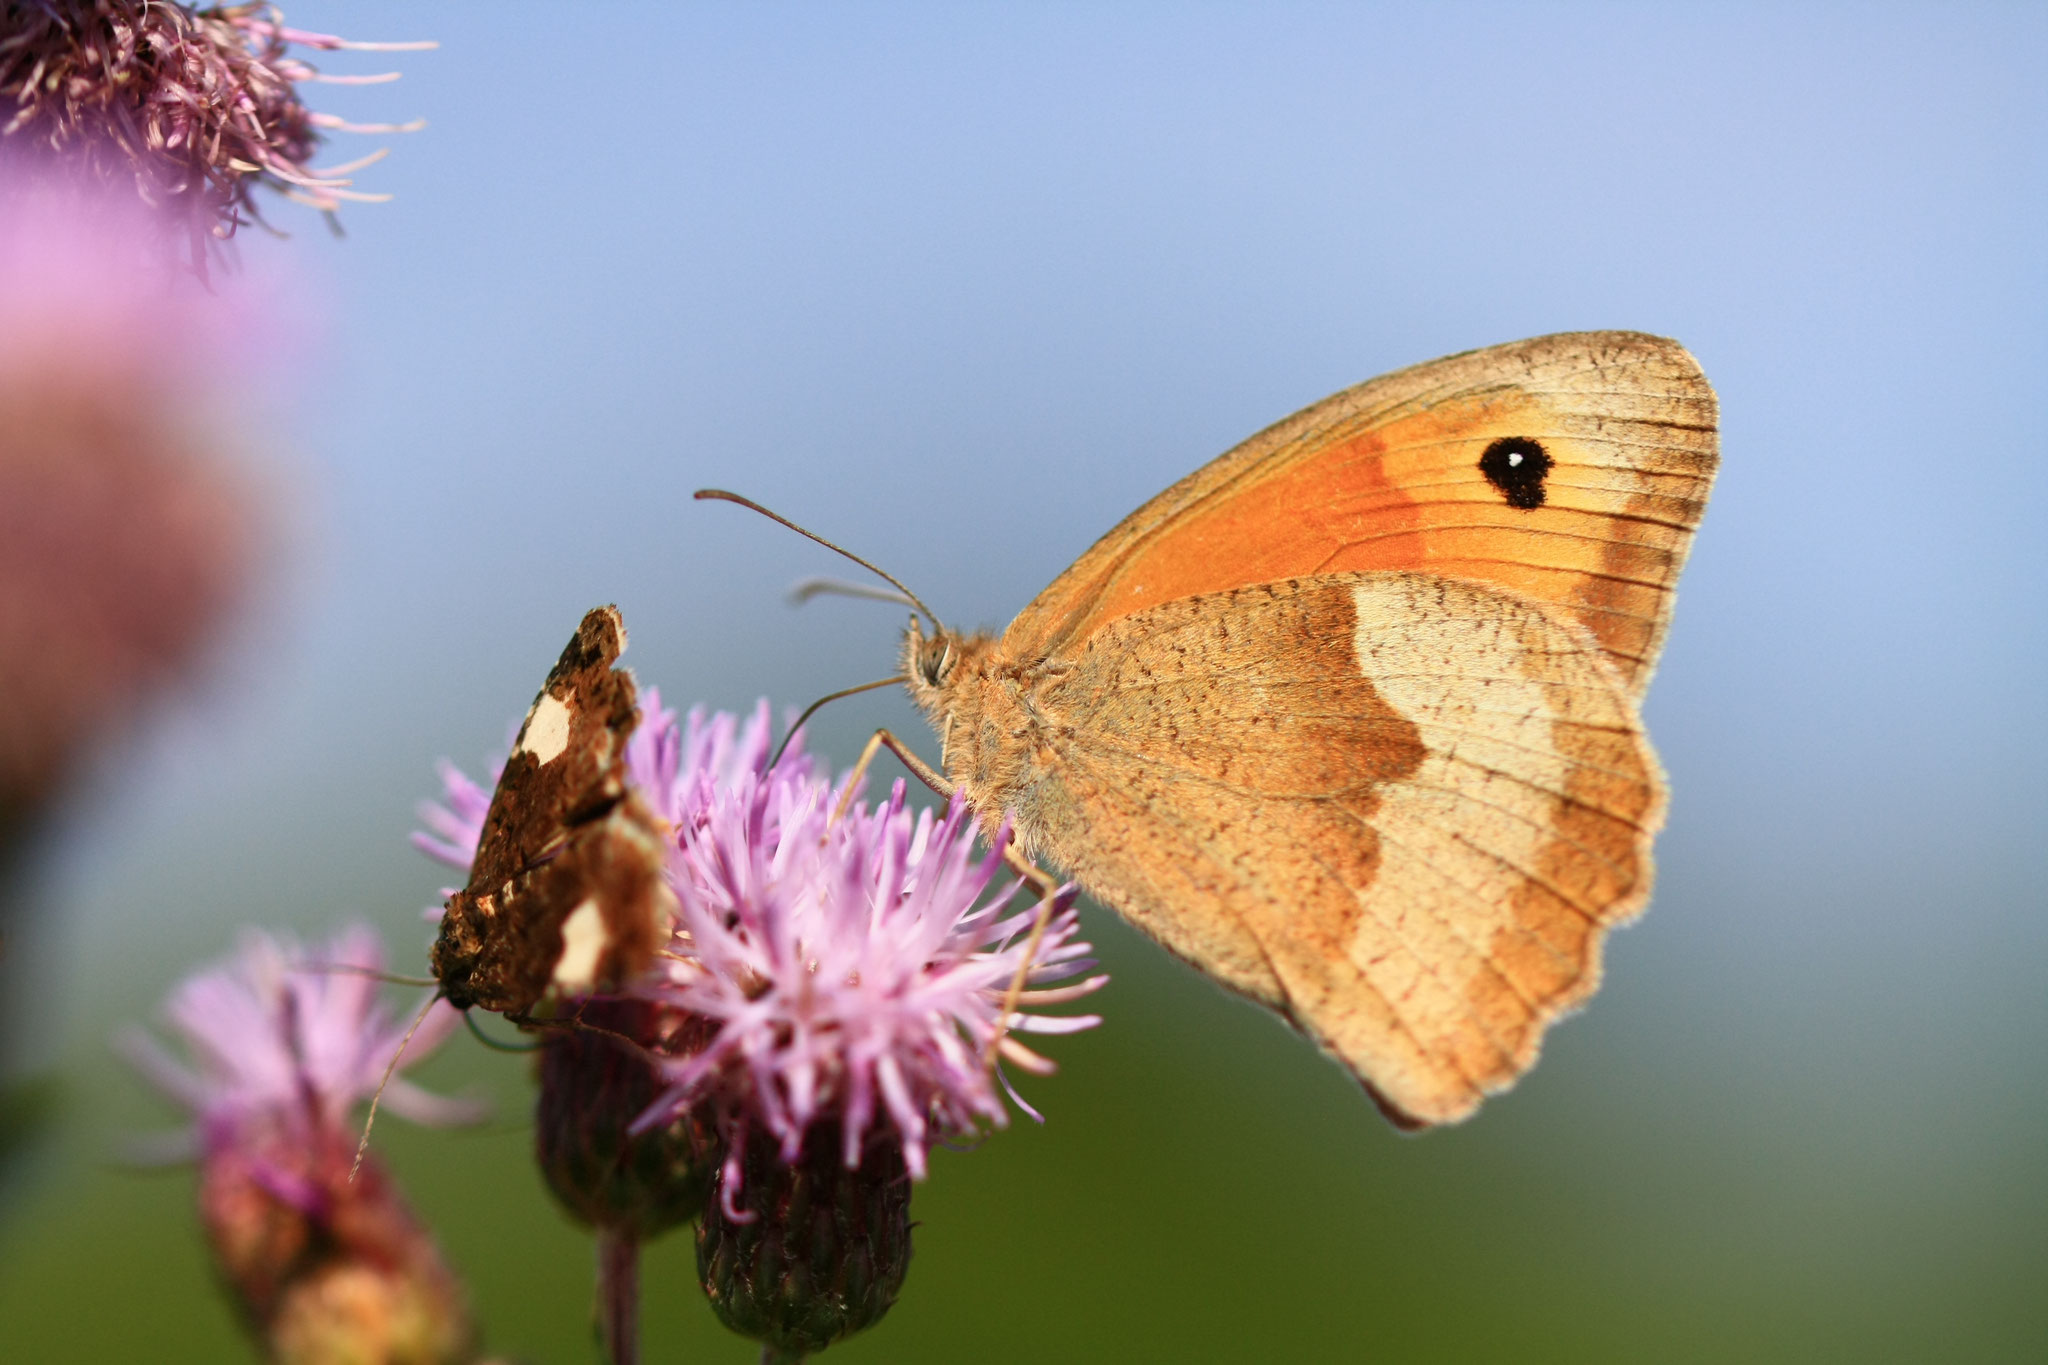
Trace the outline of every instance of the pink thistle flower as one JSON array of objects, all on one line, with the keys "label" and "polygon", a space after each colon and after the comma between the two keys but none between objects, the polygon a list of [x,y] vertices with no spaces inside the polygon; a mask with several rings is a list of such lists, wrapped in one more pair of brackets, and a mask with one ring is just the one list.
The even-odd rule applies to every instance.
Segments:
[{"label": "pink thistle flower", "polygon": [[[256,551],[261,500],[247,472],[223,457],[235,444],[218,426],[226,410],[248,413],[274,377],[264,363],[279,339],[250,290],[209,291],[152,255],[141,206],[73,186],[45,185],[0,205],[0,686],[11,702],[0,718],[0,821],[42,804],[74,767],[89,741],[127,720],[144,698],[184,672],[239,599]],[[0,186],[8,183],[17,159],[0,154]]]},{"label": "pink thistle flower", "polygon": [[164,0],[5,0],[0,58],[0,133],[86,170],[104,184],[131,178],[144,201],[186,224],[196,240],[207,231],[223,239],[257,216],[252,193],[259,184],[330,214],[344,201],[386,199],[352,189],[351,173],[385,154],[320,169],[310,164],[325,130],[379,133],[412,131],[422,125],[355,125],[306,109],[297,86],[310,81],[363,84],[397,79],[397,73],[363,77],[324,76],[290,49],[419,50],[435,43],[366,44],[286,28],[276,7],[262,3],[197,8]]},{"label": "pink thistle flower", "polygon": [[[989,894],[1010,836],[1005,825],[985,857],[974,856],[977,827],[959,799],[940,817],[907,811],[901,782],[879,809],[853,803],[793,741],[772,765],[770,710],[764,700],[747,720],[695,710],[681,723],[650,688],[624,757],[630,786],[668,831],[666,876],[677,897],[680,920],[658,973],[610,997],[582,1001],[571,1028],[542,1043],[535,1154],[557,1198],[598,1231],[600,1331],[614,1360],[635,1356],[639,1241],[700,1210],[699,1277],[726,1325],[764,1342],[776,1360],[808,1353],[877,1322],[895,1300],[910,1256],[909,1180],[925,1175],[930,1142],[963,1138],[1009,1121],[999,1089],[1037,1118],[990,1064],[991,1054],[1035,1073],[1053,1068],[1016,1035],[1075,1032],[1098,1024],[1096,1016],[1052,1017],[1038,1008],[1083,998],[1104,984],[1077,935],[1073,887],[1057,892],[1042,935],[1033,936],[1041,907],[1006,912],[1017,886]],[[492,799],[483,786],[444,763],[442,803],[423,804],[416,847],[458,870],[473,863]],[[1031,986],[1004,1017],[1019,972]],[[737,1207],[743,1184],[754,1209]]]},{"label": "pink thistle flower", "polygon": [[[1000,1036],[1002,1057],[1029,1071],[1048,1073],[1053,1066],[1014,1035],[1069,1033],[1095,1026],[1100,1018],[1018,1012],[1002,1024],[1002,1003],[1025,956],[1037,905],[1005,914],[1018,884],[988,896],[1009,836],[1006,826],[985,858],[974,857],[975,824],[958,798],[942,818],[907,811],[901,781],[878,809],[858,803],[834,820],[838,793],[821,779],[777,771],[717,791],[699,831],[680,845],[687,874],[677,886],[689,951],[660,997],[717,1024],[717,1034],[698,1054],[668,1062],[670,1089],[642,1122],[663,1123],[690,1105],[711,1104],[729,1131],[721,1197],[730,1216],[748,1129],[765,1129],[794,1163],[813,1124],[837,1123],[845,1165],[858,1166],[870,1130],[886,1120],[914,1178],[925,1175],[927,1144],[1008,1123],[985,1055]],[[1079,999],[1105,984],[1104,976],[1072,981],[1092,967],[1067,887],[1060,895],[1028,971],[1025,1003],[1038,1006]]]},{"label": "pink thistle flower", "polygon": [[[135,1029],[118,1040],[123,1051],[160,1090],[192,1113],[195,1123],[157,1153],[199,1158],[198,1212],[222,1279],[267,1358],[288,1364],[344,1359],[455,1362],[471,1360],[474,1334],[460,1284],[388,1175],[373,1160],[355,1172],[352,1108],[376,1089],[407,1031],[378,1001],[375,983],[362,973],[382,968],[382,945],[369,930],[355,927],[315,953],[260,933],[247,934],[235,958],[190,977],[172,993],[165,1012],[190,1061],[180,1062],[147,1033]],[[433,1095],[395,1076],[384,1093],[387,1106],[418,1121],[450,1124],[480,1117],[474,1105]],[[423,1057],[455,1027],[457,1013],[437,1000],[417,1025],[407,1057]]]},{"label": "pink thistle flower", "polygon": [[[340,932],[321,950],[310,951],[290,941],[251,930],[232,959],[187,978],[173,991],[165,1006],[165,1020],[181,1039],[190,1062],[180,1062],[149,1033],[135,1028],[116,1039],[121,1051],[160,1091],[192,1112],[195,1123],[176,1143],[159,1146],[161,1156],[200,1156],[258,1135],[301,1139],[325,1130],[345,1133],[353,1146],[352,1108],[375,1092],[409,1027],[378,998],[378,984],[368,975],[383,970],[384,952],[376,933],[360,925]],[[394,1072],[384,1093],[383,1106],[414,1121],[437,1125],[475,1121],[482,1113],[474,1103],[430,1094]],[[423,1059],[459,1025],[459,1014],[444,1002],[435,1001],[414,1033],[403,1060],[409,1065]]]},{"label": "pink thistle flower", "polygon": [[[693,709],[682,724],[650,688],[642,721],[629,743],[626,763],[637,792],[673,831],[668,874],[682,909],[671,977],[637,992],[703,1020],[713,1034],[701,1051],[667,1061],[668,1088],[635,1126],[640,1132],[670,1124],[701,1103],[710,1103],[728,1132],[728,1172],[736,1175],[747,1128],[766,1129],[792,1161],[814,1122],[837,1121],[847,1165],[857,1165],[868,1132],[883,1120],[902,1143],[913,1175],[925,1175],[927,1145],[1008,1122],[997,1081],[1026,1112],[1038,1117],[984,1061],[999,1033],[1003,1058],[1028,1071],[1047,1072],[1052,1065],[1014,1035],[1079,1032],[1100,1020],[1020,1012],[999,1030],[1002,1002],[1024,957],[1037,906],[1004,915],[1015,885],[988,897],[1009,834],[982,860],[974,857],[975,826],[958,801],[942,819],[907,811],[901,783],[881,808],[857,804],[833,819],[841,795],[795,741],[770,771],[772,729],[765,699],[747,720]],[[1063,891],[1030,967],[1025,1003],[1037,1006],[1076,1000],[1103,985],[1103,976],[1074,981],[1092,967],[1068,889]],[[424,803],[416,847],[460,870],[472,862],[489,800],[482,786],[444,764],[444,804]]]},{"label": "pink thistle flower", "polygon": [[[443,802],[423,801],[417,806],[417,816],[427,829],[411,834],[413,847],[435,860],[467,874],[475,859],[492,797],[492,788],[480,786],[451,761],[443,759],[438,766],[443,786]],[[502,758],[492,765],[490,776],[493,788],[503,766]],[[455,892],[452,887],[443,890],[444,899]],[[432,912],[437,919],[441,911],[437,906]]]},{"label": "pink thistle flower", "polygon": [[[763,775],[774,744],[771,710],[766,698],[759,700],[744,722],[730,712],[707,713],[703,707],[693,707],[679,726],[674,711],[661,708],[659,690],[649,687],[645,709],[650,718],[635,733],[626,751],[629,772],[656,813],[679,832],[699,824],[715,793],[749,776]],[[778,771],[795,776],[812,773],[815,761],[803,751],[803,734],[794,734],[778,763]]]}]

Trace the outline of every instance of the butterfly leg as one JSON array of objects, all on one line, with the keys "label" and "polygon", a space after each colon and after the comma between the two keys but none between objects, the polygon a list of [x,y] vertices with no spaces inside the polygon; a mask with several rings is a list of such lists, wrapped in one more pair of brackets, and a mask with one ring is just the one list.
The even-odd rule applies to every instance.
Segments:
[{"label": "butterfly leg", "polygon": [[1059,887],[1052,877],[1018,852],[1012,841],[1004,846],[1005,861],[1020,878],[1031,885],[1039,894],[1039,902],[1025,949],[1005,994],[996,1029],[990,1039],[985,1052],[985,1064],[992,1072],[999,1052],[1006,1040],[1010,1021],[1015,1015],[1055,907]]},{"label": "butterfly leg", "polygon": [[951,799],[955,790],[954,785],[922,760],[887,728],[877,730],[867,743],[853,768],[849,770],[842,793],[829,823],[836,823],[849,808],[860,780],[880,749],[886,746],[911,773],[938,795]]},{"label": "butterfly leg", "polygon": [[[1025,950],[1004,997],[997,1025],[985,1049],[985,1065],[993,1069],[1008,1032],[1009,1022],[1016,1011],[1053,912],[1059,886],[1052,876],[1025,857],[1011,840],[1003,846],[1005,864],[1039,894],[1039,904]],[[939,795],[950,799],[956,792],[956,786],[918,757],[902,740],[883,727],[871,737],[850,774],[832,819],[836,821],[850,805],[855,787],[880,749],[886,747],[912,774]]]}]

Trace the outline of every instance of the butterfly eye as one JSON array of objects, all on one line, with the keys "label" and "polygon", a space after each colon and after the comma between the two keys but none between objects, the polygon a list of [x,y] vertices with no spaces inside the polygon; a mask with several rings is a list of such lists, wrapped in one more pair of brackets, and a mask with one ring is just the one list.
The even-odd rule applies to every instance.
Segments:
[{"label": "butterfly eye", "polygon": [[1529,437],[1509,437],[1495,440],[1487,446],[1479,462],[1479,469],[1510,506],[1526,510],[1542,506],[1546,497],[1545,478],[1554,462],[1540,443]]},{"label": "butterfly eye", "polygon": [[932,640],[926,645],[919,662],[919,669],[926,684],[935,687],[941,684],[951,669],[953,662],[953,648],[950,641],[942,636]]}]

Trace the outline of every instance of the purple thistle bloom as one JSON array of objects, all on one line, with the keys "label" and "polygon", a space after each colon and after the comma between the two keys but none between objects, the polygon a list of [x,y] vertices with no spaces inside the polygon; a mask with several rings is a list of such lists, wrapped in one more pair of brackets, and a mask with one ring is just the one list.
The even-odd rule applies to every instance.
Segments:
[{"label": "purple thistle bloom", "polygon": [[[384,954],[375,933],[360,927],[340,932],[324,951],[309,952],[288,941],[250,931],[234,958],[184,980],[167,1001],[166,1015],[191,1061],[183,1064],[141,1029],[119,1039],[123,1051],[161,1091],[193,1112],[195,1124],[155,1155],[198,1158],[198,1215],[223,1285],[267,1358],[284,1365],[341,1360],[421,1361],[453,1364],[474,1359],[474,1331],[461,1285],[394,1183],[374,1159],[357,1169],[351,1108],[376,1090],[408,1030],[377,1001],[377,984],[359,972],[328,968],[381,969]],[[424,1123],[453,1123],[481,1117],[477,1106],[427,1093],[394,1075],[383,1095],[388,1107]],[[423,1057],[455,1027],[456,1011],[436,1000],[413,1033],[407,1058]]]},{"label": "purple thistle bloom", "polygon": [[[638,1243],[698,1214],[720,1157],[718,1132],[708,1116],[679,1110],[658,1125],[636,1122],[666,1084],[652,1057],[692,1051],[712,1025],[661,1000],[627,997],[581,1001],[576,1017],[590,1028],[551,1033],[542,1042],[536,1120],[536,1158],[551,1189],[571,1213],[596,1227],[599,1238],[599,1319],[608,1359],[636,1359]],[[768,702],[760,701],[744,725],[734,715],[693,709],[681,723],[650,687],[625,752],[626,780],[668,833],[666,873],[671,883],[686,874],[680,848],[702,824],[719,791],[762,775],[772,751],[773,730]],[[426,830],[413,835],[413,844],[431,857],[467,873],[476,857],[494,794],[447,762],[442,763],[443,803],[422,803],[419,813]],[[812,765],[793,735],[778,770],[789,775],[808,774]]]},{"label": "purple thistle bloom", "polygon": [[[715,792],[764,773],[774,745],[771,709],[766,698],[759,700],[744,723],[730,712],[706,713],[702,706],[693,708],[679,727],[674,711],[661,708],[659,690],[649,687],[644,708],[648,716],[632,737],[627,750],[628,771],[655,813],[680,832],[699,825]],[[810,775],[815,761],[803,752],[803,735],[793,736],[776,769],[788,775]]]},{"label": "purple thistle bloom", "polygon": [[[443,804],[427,801],[419,803],[416,814],[427,829],[410,835],[413,846],[435,860],[467,874],[475,859],[493,792],[471,779],[451,761],[443,759],[438,767],[443,786]],[[492,765],[490,774],[493,788],[503,766],[502,758]],[[452,889],[443,889],[444,898],[455,893]],[[438,918],[440,911],[437,906],[432,913]]]},{"label": "purple thistle bloom", "polygon": [[[121,1050],[163,1094],[192,1112],[195,1126],[157,1154],[165,1158],[204,1157],[219,1148],[262,1138],[307,1139],[317,1133],[349,1133],[351,1107],[373,1095],[410,1022],[396,1017],[378,997],[378,983],[362,973],[382,970],[385,955],[376,933],[360,926],[342,931],[323,950],[309,951],[289,941],[251,930],[232,959],[186,978],[166,1001],[165,1019],[182,1040],[191,1063],[180,1063],[149,1033],[135,1028],[116,1039]],[[446,1125],[480,1118],[477,1104],[430,1094],[394,1073],[384,1093],[384,1107],[421,1123]],[[436,1000],[412,1037],[405,1061],[424,1059],[459,1024],[458,1012]]]},{"label": "purple thistle bloom", "polygon": [[183,679],[240,606],[269,536],[273,501],[253,462],[224,455],[238,447],[258,455],[267,396],[289,380],[296,330],[285,321],[284,298],[245,279],[212,291],[167,265],[152,239],[159,231],[133,197],[20,173],[22,158],[0,139],[0,688],[10,700],[0,719],[0,839],[11,819],[48,801],[90,749],[124,730],[150,700]]},{"label": "purple thistle bloom", "polygon": [[[1042,1074],[1054,1068],[1015,1035],[1075,1032],[1100,1023],[1098,1016],[1053,1016],[1020,1011],[999,1027],[1003,1001],[1026,955],[1038,906],[1005,913],[1017,887],[987,894],[1001,867],[1007,827],[985,857],[975,857],[976,825],[960,800],[941,818],[907,810],[902,782],[879,809],[857,803],[834,819],[842,795],[795,740],[771,771],[772,725],[765,699],[747,719],[694,709],[681,724],[651,688],[627,751],[628,772],[639,794],[672,831],[668,873],[682,910],[667,976],[633,992],[702,1019],[710,1042],[664,1063],[669,1087],[633,1127],[644,1133],[706,1106],[728,1139],[721,1198],[733,1199],[749,1132],[766,1131],[789,1162],[796,1160],[813,1125],[837,1123],[846,1166],[856,1166],[870,1134],[887,1129],[915,1177],[923,1178],[928,1145],[1008,1123],[998,1083],[1023,1110],[1038,1117],[986,1062],[990,1046],[1015,1066]],[[1032,957],[1023,1004],[1036,1007],[1073,1001],[1100,988],[1066,888]],[[460,870],[472,862],[490,796],[451,765],[443,765],[444,804],[424,804],[416,847]]]},{"label": "purple thistle bloom", "polygon": [[[1003,1000],[1025,955],[1037,905],[1004,914],[1018,884],[986,895],[1000,868],[1007,827],[984,858],[974,856],[975,824],[959,798],[941,819],[907,811],[900,780],[882,807],[855,805],[834,820],[839,793],[820,778],[777,771],[747,776],[715,793],[696,835],[683,839],[679,901],[689,951],[661,998],[718,1024],[716,1036],[700,1053],[668,1062],[670,1089],[641,1122],[664,1123],[689,1106],[711,1104],[728,1130],[729,1154],[721,1191],[730,1217],[747,1130],[757,1126],[775,1137],[786,1161],[795,1161],[814,1122],[839,1122],[846,1165],[858,1164],[869,1130],[886,1119],[914,1177],[925,1175],[927,1144],[1008,1122],[985,1056],[1000,1035],[1000,1055],[1028,1071],[1049,1072],[1052,1064],[1017,1041],[1016,1033],[1065,1033],[1093,1027],[1100,1018],[1017,1013],[999,1030]],[[1070,1001],[1096,990],[1107,978],[1072,979],[1092,968],[1067,888],[1061,892],[1028,974],[1030,983],[1071,983],[1027,992],[1022,1002],[1035,1006]]]},{"label": "purple thistle bloom", "polygon": [[246,4],[197,9],[165,0],[5,0],[5,35],[0,37],[0,105],[0,133],[87,170],[104,184],[131,178],[144,201],[183,220],[197,241],[208,231],[223,239],[256,217],[252,191],[260,184],[328,213],[345,201],[385,199],[353,189],[350,173],[382,157],[382,151],[344,165],[315,169],[311,159],[326,130],[374,133],[410,131],[421,125],[355,125],[307,110],[296,88],[307,81],[360,84],[395,80],[397,73],[363,77],[324,76],[289,50],[294,46],[316,49],[417,50],[434,43],[364,44],[285,28],[274,5]]}]

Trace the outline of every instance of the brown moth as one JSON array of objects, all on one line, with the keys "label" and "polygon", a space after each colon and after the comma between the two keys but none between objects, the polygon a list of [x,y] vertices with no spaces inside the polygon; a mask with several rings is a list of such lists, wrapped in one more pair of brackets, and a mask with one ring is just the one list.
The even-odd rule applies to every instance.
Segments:
[{"label": "brown moth", "polygon": [[526,1017],[546,995],[577,996],[611,988],[645,970],[665,939],[676,908],[663,874],[665,862],[660,821],[626,782],[625,747],[639,719],[633,676],[613,666],[627,643],[620,612],[607,605],[588,612],[526,715],[492,798],[468,885],[448,899],[431,961],[449,1003]]},{"label": "brown moth", "polygon": [[1646,904],[1667,791],[1637,709],[1670,622],[1673,590],[1717,468],[1716,400],[1694,359],[1673,341],[1622,331],[1549,336],[1437,360],[1345,390],[1268,429],[1157,496],[1108,533],[995,637],[911,626],[902,651],[910,693],[940,736],[943,771],[991,829],[1008,813],[1026,850],[1072,875],[1094,897],[1217,980],[1278,1012],[1354,1073],[1396,1123],[1411,1128],[1459,1120],[1533,1066],[1545,1028],[1597,989],[1604,935]]}]

